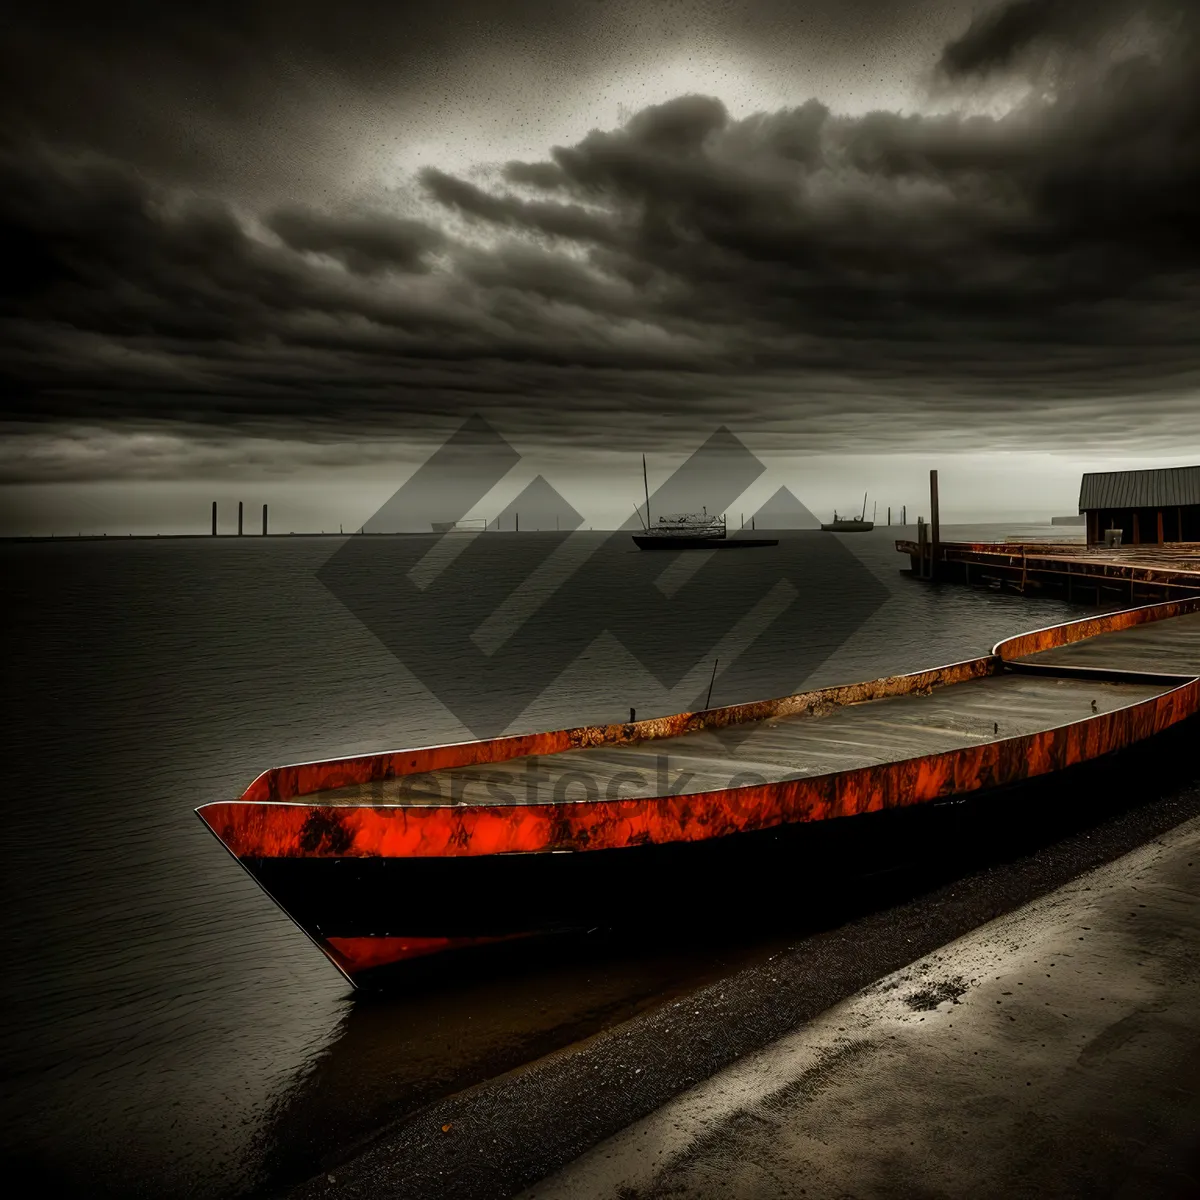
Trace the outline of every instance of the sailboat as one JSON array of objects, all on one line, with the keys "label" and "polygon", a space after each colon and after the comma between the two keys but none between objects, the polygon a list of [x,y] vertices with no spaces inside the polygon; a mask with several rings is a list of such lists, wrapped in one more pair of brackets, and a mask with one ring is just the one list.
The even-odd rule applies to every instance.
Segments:
[{"label": "sailboat", "polygon": [[867,532],[873,530],[874,522],[865,520],[865,515],[867,500],[867,493],[864,493],[863,509],[860,517],[840,517],[835,509],[833,522],[824,523],[821,527],[823,531],[839,532]]},{"label": "sailboat", "polygon": [[674,550],[693,549],[716,550],[770,546],[778,545],[778,539],[727,537],[726,517],[708,514],[705,506],[701,513],[683,513],[660,516],[656,522],[651,522],[646,460],[643,454],[643,469],[646,511],[644,532],[632,535],[634,542],[641,550]]}]

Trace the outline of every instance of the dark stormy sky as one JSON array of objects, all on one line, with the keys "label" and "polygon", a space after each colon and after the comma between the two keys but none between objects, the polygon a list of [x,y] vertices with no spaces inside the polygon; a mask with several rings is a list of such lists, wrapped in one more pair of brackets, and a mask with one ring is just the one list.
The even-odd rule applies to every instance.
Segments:
[{"label": "dark stormy sky", "polygon": [[357,524],[468,414],[482,413],[591,520],[624,519],[645,449],[662,472],[720,425],[728,425],[813,509],[849,505],[869,483],[886,503],[918,505],[928,465],[948,471],[950,515],[1072,510],[1081,469],[1200,459],[1200,5],[1182,0],[443,0],[435,5],[376,0],[139,0],[119,6],[48,0],[12,15],[0,46],[0,226],[4,243],[4,423],[0,476],[6,533],[50,525],[134,527],[152,491],[163,527],[205,524],[207,495],[275,500],[307,527]]}]

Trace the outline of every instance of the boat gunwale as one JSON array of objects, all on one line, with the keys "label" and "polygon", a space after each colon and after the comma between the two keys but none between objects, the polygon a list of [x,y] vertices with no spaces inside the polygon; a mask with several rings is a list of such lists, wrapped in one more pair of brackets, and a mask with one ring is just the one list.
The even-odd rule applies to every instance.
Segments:
[{"label": "boat gunwale", "polygon": [[[572,750],[666,740],[685,734],[790,716],[823,715],[830,710],[904,695],[929,694],[932,690],[999,674],[1003,664],[996,656],[989,654],[932,668],[709,709],[684,712],[632,722],[570,727],[564,729],[437,744],[277,766],[261,772],[239,797],[239,801],[276,803],[363,783],[380,782],[411,775],[526,757],[544,757]],[[287,788],[288,777],[300,772],[351,771],[360,766],[386,766],[385,772],[316,785],[311,778]],[[458,757],[454,752],[464,755],[460,761],[446,761],[433,765],[409,765],[407,770],[395,769],[397,759],[436,755],[449,760]],[[498,752],[493,754],[465,754],[473,750]],[[545,741],[551,746],[524,748]]]},{"label": "boat gunwale", "polygon": [[[355,858],[464,857],[517,853],[576,852],[689,842],[907,807],[1021,783],[1099,758],[1166,730],[1200,711],[1199,675],[1149,697],[1115,709],[1037,731],[908,758],[815,775],[703,792],[596,800],[494,805],[430,804],[320,805],[299,800],[215,802],[195,811],[239,859],[281,857]],[[263,825],[269,811],[279,815]]]}]

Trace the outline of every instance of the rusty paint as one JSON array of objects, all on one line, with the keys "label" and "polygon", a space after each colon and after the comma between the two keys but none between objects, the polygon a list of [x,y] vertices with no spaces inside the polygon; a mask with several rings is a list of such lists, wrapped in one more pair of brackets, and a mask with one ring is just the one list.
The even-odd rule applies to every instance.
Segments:
[{"label": "rusty paint", "polygon": [[1122,631],[1138,625],[1193,613],[1200,611],[1200,596],[1143,606],[1063,623],[1002,640],[993,649],[993,655],[1002,661],[1006,662],[1106,633]]},{"label": "rusty paint", "polygon": [[254,780],[239,799],[243,801],[279,802],[352,785],[380,782],[426,772],[508,760],[521,757],[551,755],[565,750],[634,743],[777,717],[821,712],[825,709],[928,690],[994,674],[1001,665],[991,655],[929,670],[766,700],[615,725],[577,727],[571,729],[367,755],[272,768]]},{"label": "rusty paint", "polygon": [[199,813],[238,858],[375,856],[394,857],[482,855],[557,850],[583,851],[716,838],[790,823],[826,820],[918,804],[1032,778],[1095,758],[1156,734],[1196,712],[1200,704],[1200,680],[1194,680],[1141,703],[1037,733],[847,772],[722,791],[588,803],[487,806],[344,806],[322,809],[323,828],[337,828],[337,835],[305,840],[313,808],[305,804],[237,801],[207,805]]}]

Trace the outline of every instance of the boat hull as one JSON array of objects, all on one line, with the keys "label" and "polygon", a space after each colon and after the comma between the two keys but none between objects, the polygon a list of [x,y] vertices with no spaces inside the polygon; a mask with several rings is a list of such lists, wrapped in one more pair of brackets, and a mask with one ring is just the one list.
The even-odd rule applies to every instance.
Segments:
[{"label": "boat hull", "polygon": [[859,521],[839,521],[820,525],[823,531],[848,533],[853,532],[871,532],[874,527],[873,522]]},{"label": "boat hull", "polygon": [[536,954],[536,945],[549,939],[626,929],[644,937],[790,928],[799,916],[819,923],[824,897],[836,892],[842,912],[852,892],[868,911],[887,879],[902,871],[951,877],[1005,839],[1019,852],[1023,839],[1053,837],[1056,821],[1065,831],[1082,818],[1099,821],[1144,784],[1151,771],[1190,773],[1196,717],[1156,739],[1046,775],[937,800],[917,807],[879,811],[850,819],[796,824],[701,841],[637,846],[579,854],[515,854],[403,859],[243,859],[241,864],[356,987],[399,985],[438,964],[512,962],[521,946]]},{"label": "boat hull", "polygon": [[961,684],[992,687],[992,675],[1014,680],[1041,672],[1057,695],[1059,666],[1039,667],[1031,655],[1172,615],[1200,614],[1200,601],[1182,601],[1080,620],[1007,640],[986,657],[936,670],[767,701],[625,725],[585,728],[280,768],[260,776],[238,800],[207,805],[197,812],[233,856],[354,983],[409,959],[535,934],[549,934],[632,920],[707,921],[722,916],[732,896],[761,897],[765,880],[788,884],[828,859],[825,849],[838,830],[864,831],[863,817],[905,820],[943,804],[1045,781],[1062,795],[1076,772],[1167,733],[1200,711],[1200,676],[1140,674],[1148,689],[1131,703],[1044,729],[853,769],[705,791],[545,803],[331,803],[317,800],[356,785],[426,772],[645,742],[738,724],[810,715],[891,697],[920,697]]}]

